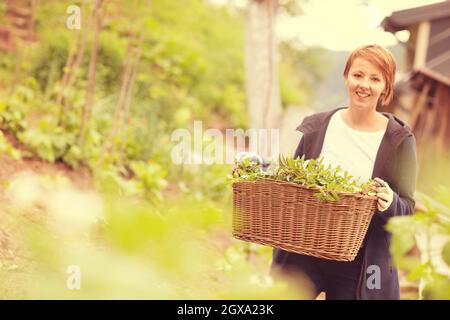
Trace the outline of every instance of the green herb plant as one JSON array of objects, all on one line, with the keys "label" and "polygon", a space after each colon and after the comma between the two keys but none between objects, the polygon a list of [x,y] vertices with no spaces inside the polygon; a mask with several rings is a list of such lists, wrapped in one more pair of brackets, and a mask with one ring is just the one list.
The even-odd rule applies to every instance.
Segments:
[{"label": "green herb plant", "polygon": [[360,183],[346,171],[339,166],[333,167],[330,165],[325,165],[322,158],[305,160],[304,156],[300,158],[286,157],[280,155],[278,165],[269,167],[267,172],[263,171],[261,165],[251,162],[247,159],[237,164],[233,173],[233,181],[252,181],[264,179],[294,183],[310,188],[318,189],[315,195],[319,200],[332,202],[339,201],[339,193],[353,193],[371,196],[377,195],[373,188],[375,182],[371,179],[365,183]]}]

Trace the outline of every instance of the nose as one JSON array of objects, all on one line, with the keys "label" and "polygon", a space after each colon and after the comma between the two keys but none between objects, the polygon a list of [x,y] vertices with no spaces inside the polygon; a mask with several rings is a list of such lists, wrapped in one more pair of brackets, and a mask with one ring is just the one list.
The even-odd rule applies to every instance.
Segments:
[{"label": "nose", "polygon": [[363,78],[360,83],[360,87],[364,88],[365,89],[369,89],[370,85],[369,79],[367,78]]}]

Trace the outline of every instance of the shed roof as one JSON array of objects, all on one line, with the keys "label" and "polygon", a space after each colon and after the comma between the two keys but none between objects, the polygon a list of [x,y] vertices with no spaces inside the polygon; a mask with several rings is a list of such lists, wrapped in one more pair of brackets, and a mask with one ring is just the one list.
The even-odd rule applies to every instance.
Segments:
[{"label": "shed roof", "polygon": [[450,17],[450,0],[445,1],[429,5],[394,12],[389,16],[384,19],[381,24],[384,30],[394,33],[398,31],[403,30],[410,26],[418,23],[422,21],[428,21],[448,17]]},{"label": "shed roof", "polygon": [[450,47],[448,47],[448,42],[450,38],[450,0],[442,2],[415,8],[393,12],[390,16],[385,18],[382,23],[383,28],[387,31],[394,33],[398,31],[406,29],[410,26],[414,25],[423,21],[430,21],[432,27],[430,35],[430,39],[427,50],[427,60],[424,66],[411,71],[418,72],[447,85],[450,86]]}]

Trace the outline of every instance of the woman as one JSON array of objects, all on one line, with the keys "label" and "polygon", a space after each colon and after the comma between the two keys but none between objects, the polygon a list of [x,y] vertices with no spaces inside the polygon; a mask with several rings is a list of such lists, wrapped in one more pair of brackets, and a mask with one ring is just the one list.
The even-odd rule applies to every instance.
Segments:
[{"label": "woman", "polygon": [[306,117],[297,129],[302,132],[303,136],[296,150],[294,158],[300,157],[304,155],[306,159],[323,157],[325,162],[338,165],[363,182],[373,177],[377,182],[377,211],[373,217],[363,244],[353,262],[341,262],[317,258],[285,251],[280,249],[274,249],[271,271],[274,275],[287,275],[306,274],[314,285],[314,296],[324,290],[328,299],[399,299],[399,284],[397,272],[392,263],[389,250],[390,234],[383,228],[390,217],[413,214],[415,203],[413,197],[416,179],[416,145],[414,136],[406,124],[391,114],[377,112],[377,104],[386,105],[392,100],[394,80],[396,67],[394,58],[389,51],[377,45],[369,45],[358,48],[349,55],[344,72],[344,79],[348,92],[349,101],[348,106]]}]

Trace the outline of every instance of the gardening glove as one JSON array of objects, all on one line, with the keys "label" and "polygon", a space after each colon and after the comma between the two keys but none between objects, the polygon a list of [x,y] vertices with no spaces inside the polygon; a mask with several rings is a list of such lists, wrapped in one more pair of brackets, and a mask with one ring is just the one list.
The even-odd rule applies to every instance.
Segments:
[{"label": "gardening glove", "polygon": [[240,152],[236,157],[236,158],[235,162],[239,164],[240,163],[241,163],[247,158],[249,159],[250,163],[254,163],[255,164],[260,165],[263,163],[263,159],[257,154],[253,152]]},{"label": "gardening glove", "polygon": [[240,168],[241,170],[241,166],[244,162],[247,158],[249,162],[251,167],[257,167],[262,165],[263,161],[262,157],[257,154],[253,152],[242,152],[238,153],[235,159],[235,163],[232,170],[232,174],[235,178],[240,176],[239,171]]},{"label": "gardening glove", "polygon": [[383,180],[379,178],[375,178],[376,185],[375,189],[377,193],[378,200],[377,207],[380,212],[383,212],[387,210],[393,202],[394,194],[388,183]]}]

